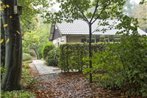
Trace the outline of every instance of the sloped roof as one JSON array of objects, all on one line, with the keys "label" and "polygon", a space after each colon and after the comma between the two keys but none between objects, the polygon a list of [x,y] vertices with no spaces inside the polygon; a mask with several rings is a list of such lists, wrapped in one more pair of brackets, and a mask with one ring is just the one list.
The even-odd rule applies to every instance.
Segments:
[{"label": "sloped roof", "polygon": [[[66,35],[71,35],[69,34],[74,35],[88,35],[89,33],[89,29],[88,25],[85,21],[79,20],[74,20],[73,23],[69,23],[65,22],[59,23],[56,24],[57,28],[59,29],[61,34]],[[94,35],[115,35],[118,30],[119,32],[119,30],[114,28],[119,22],[116,20],[105,20],[111,25],[107,26],[109,25],[104,26],[100,26],[97,24],[102,23],[102,20],[97,20],[92,26],[92,31]],[[147,33],[146,33],[142,30],[138,28],[138,31],[140,35],[147,35]],[[103,29],[107,29],[106,31],[102,31]]]}]

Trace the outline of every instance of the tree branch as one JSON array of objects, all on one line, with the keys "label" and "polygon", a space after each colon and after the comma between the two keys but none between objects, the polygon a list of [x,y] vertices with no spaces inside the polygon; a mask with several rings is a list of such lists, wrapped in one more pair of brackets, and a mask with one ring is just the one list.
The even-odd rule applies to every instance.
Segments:
[{"label": "tree branch", "polygon": [[81,13],[83,18],[84,18],[85,21],[89,23],[89,21],[85,14],[81,11],[79,7],[76,5],[77,10]]},{"label": "tree branch", "polygon": [[100,17],[98,16],[102,14],[102,13],[108,5],[110,5],[111,2],[109,0],[109,3],[103,7],[103,8],[99,14],[95,19],[93,22],[90,23],[92,24]]},{"label": "tree branch", "polygon": [[92,17],[90,21],[90,23],[91,23],[97,11],[98,5],[98,0],[97,0],[94,12],[93,13]]}]

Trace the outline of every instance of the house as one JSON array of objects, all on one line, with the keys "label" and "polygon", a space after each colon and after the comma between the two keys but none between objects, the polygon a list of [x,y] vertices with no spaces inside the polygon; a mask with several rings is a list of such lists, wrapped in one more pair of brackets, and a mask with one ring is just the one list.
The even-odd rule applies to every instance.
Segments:
[{"label": "house", "polygon": [[[73,23],[61,22],[63,23],[58,23],[54,25],[52,25],[51,30],[50,37],[50,41],[53,41],[53,44],[56,46],[60,46],[58,45],[67,43],[84,42],[88,42],[89,38],[89,29],[88,24],[84,21],[80,20],[77,20],[73,21]],[[103,22],[103,26],[99,26],[99,24],[102,24],[102,20],[97,20],[92,26],[92,41],[93,43],[98,42],[107,41],[109,42],[114,41],[118,41],[120,37],[121,36],[116,34],[119,30],[114,28],[119,22],[116,20],[106,20],[104,24]],[[147,35],[144,31],[138,28],[138,32],[142,35]],[[110,25],[107,25],[108,24]]]}]

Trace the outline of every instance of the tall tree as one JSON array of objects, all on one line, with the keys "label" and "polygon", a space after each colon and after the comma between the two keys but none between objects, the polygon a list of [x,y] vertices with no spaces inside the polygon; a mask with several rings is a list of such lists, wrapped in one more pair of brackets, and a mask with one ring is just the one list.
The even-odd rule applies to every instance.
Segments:
[{"label": "tall tree", "polygon": [[[2,47],[4,52],[1,52],[2,56],[6,58],[1,60],[3,60],[4,67],[5,65],[6,70],[5,74],[2,79],[2,88],[3,90],[7,90],[9,91],[19,89],[21,88],[20,85],[21,72],[22,58],[22,36],[20,26],[20,9],[22,8],[17,5],[19,3],[20,4],[24,7],[23,8],[24,11],[22,15],[21,22],[23,25],[24,28],[26,24],[29,24],[33,17],[40,11],[33,6],[36,6],[41,5],[45,6],[46,5],[47,7],[47,0],[19,0],[19,1],[17,4],[17,0],[1,0],[1,13],[2,17],[1,28],[4,32],[1,33],[2,38],[1,38],[0,42],[1,42],[0,44],[3,44],[4,47]],[[24,30],[26,30],[25,27]],[[28,22],[29,20],[29,23]]]},{"label": "tall tree", "polygon": [[6,28],[5,33],[5,39],[7,39],[6,48],[5,46],[6,50],[5,55],[6,55],[5,60],[5,64],[6,72],[3,79],[2,84],[2,90],[6,91],[17,90],[21,88],[20,85],[21,72],[22,62],[22,41],[21,37],[20,20],[19,21],[20,9],[21,9],[17,4],[17,0],[3,0],[3,2],[6,7],[5,6],[3,16],[4,21],[4,25],[8,25],[4,28]]},{"label": "tall tree", "polygon": [[[91,47],[92,37],[92,25],[99,19],[104,20],[110,18],[115,17],[115,16],[120,14],[122,10],[124,3],[125,3],[124,0],[57,0],[57,1],[60,5],[60,10],[57,12],[49,12],[44,16],[48,21],[55,22],[60,22],[64,21],[71,22],[76,19],[81,19],[86,22],[89,28],[89,67],[91,70],[92,66],[92,51]],[[90,71],[89,78],[90,83],[92,83],[92,74]]]},{"label": "tall tree", "polygon": [[[1,31],[0,29],[1,33],[1,37],[0,35],[1,42],[0,43],[1,47],[0,51],[1,49],[1,57],[0,55],[1,59],[1,66],[2,68],[5,64],[5,36],[4,29],[3,24],[4,26],[3,21],[3,20],[1,17],[1,25],[0,23]],[[2,17],[2,15],[0,16]]]}]

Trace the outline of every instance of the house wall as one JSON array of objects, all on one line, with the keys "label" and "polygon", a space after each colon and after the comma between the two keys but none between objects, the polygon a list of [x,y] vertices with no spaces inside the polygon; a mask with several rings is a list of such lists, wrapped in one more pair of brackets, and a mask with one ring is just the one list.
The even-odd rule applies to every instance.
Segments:
[{"label": "house wall", "polygon": [[[86,39],[85,40],[84,42],[88,42],[88,40],[89,36],[87,35],[62,35],[62,36],[53,40],[53,44],[58,47],[59,46],[62,44],[71,43],[82,42],[82,39]],[[119,35],[118,37],[116,36],[96,36],[94,35],[92,39],[93,44],[94,43],[98,42],[102,42],[106,41],[108,42],[111,41],[109,42],[116,41],[118,40],[115,38],[119,38]]]},{"label": "house wall", "polygon": [[57,47],[62,44],[63,44],[67,43],[66,36],[62,36],[62,37],[57,38],[53,40],[53,44]]},{"label": "house wall", "polygon": [[70,43],[81,42],[81,39],[84,38],[89,37],[85,35],[68,35],[67,38],[67,42]]},{"label": "house wall", "polygon": [[81,42],[81,39],[84,38],[88,37],[89,36],[81,35],[64,35],[60,37],[53,40],[53,44],[57,47],[62,44],[68,43],[72,43]]},{"label": "house wall", "polygon": [[[82,42],[84,39],[84,42],[87,42],[89,38],[89,35],[68,35],[67,38],[67,42],[69,43]],[[99,35],[97,36],[93,35],[92,38],[92,42],[94,42],[94,43],[99,41]]]},{"label": "house wall", "polygon": [[58,30],[56,26],[54,29],[54,34],[53,39],[57,39],[57,38],[61,37],[61,35],[59,29]]}]

